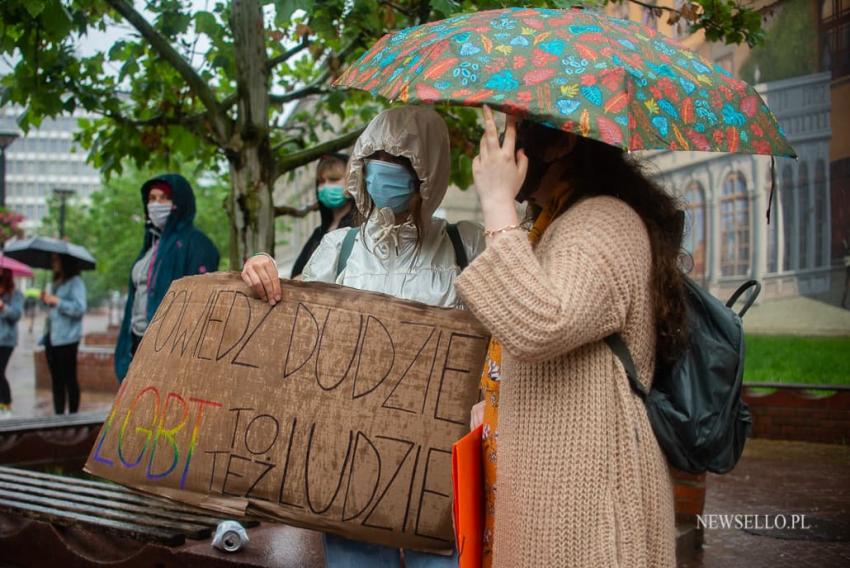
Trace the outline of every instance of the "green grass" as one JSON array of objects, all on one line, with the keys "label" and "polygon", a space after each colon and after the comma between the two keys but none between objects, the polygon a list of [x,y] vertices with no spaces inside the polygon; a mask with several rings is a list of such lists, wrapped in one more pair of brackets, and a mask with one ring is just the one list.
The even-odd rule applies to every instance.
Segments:
[{"label": "green grass", "polygon": [[810,337],[747,335],[744,380],[748,382],[768,382],[822,384],[850,384],[850,337]]}]

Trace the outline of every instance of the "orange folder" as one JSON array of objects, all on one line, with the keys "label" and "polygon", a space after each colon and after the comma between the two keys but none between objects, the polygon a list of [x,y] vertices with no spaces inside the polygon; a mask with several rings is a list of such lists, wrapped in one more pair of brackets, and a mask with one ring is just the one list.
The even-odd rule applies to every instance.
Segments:
[{"label": "orange folder", "polygon": [[482,545],[484,522],[484,497],[481,441],[483,425],[480,425],[452,446],[452,475],[454,495],[453,509],[457,548],[459,555],[459,568],[482,568]]}]

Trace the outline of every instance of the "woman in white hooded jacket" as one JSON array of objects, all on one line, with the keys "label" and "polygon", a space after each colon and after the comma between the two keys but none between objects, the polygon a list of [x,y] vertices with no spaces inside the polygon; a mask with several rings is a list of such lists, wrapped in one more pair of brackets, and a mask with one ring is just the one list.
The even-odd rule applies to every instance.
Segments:
[{"label": "woman in white hooded jacket", "polygon": [[[482,228],[475,223],[461,222],[452,228],[445,220],[433,216],[445,196],[450,178],[450,149],[448,129],[439,114],[428,106],[404,106],[385,110],[373,119],[356,142],[348,168],[346,190],[353,198],[364,223],[359,229],[342,229],[326,234],[302,273],[304,280],[334,283],[442,307],[462,307],[453,283],[461,270],[459,254],[471,262],[485,246]],[[329,535],[326,539],[327,566],[399,566],[399,551],[393,548],[363,543]],[[278,272],[271,256],[261,253],[246,262],[241,276],[261,298],[273,304],[281,300]],[[456,566],[457,558],[405,551],[405,563],[410,568]]]}]

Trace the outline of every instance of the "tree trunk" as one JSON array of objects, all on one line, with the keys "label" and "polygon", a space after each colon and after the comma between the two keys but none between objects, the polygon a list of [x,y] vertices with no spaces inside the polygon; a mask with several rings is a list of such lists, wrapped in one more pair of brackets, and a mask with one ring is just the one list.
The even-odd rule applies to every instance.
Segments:
[{"label": "tree trunk", "polygon": [[261,4],[256,0],[233,0],[231,11],[231,24],[234,40],[238,99],[236,127],[233,138],[229,141],[227,153],[230,166],[231,192],[228,207],[231,222],[230,261],[232,269],[238,269],[247,257],[257,252],[274,253],[274,210],[272,198],[274,167],[270,143],[269,112],[269,76]]}]

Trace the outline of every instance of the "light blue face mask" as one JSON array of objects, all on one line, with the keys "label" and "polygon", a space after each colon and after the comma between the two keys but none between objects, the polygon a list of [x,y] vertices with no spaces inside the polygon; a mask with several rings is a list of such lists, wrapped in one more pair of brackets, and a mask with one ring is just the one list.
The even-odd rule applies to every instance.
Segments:
[{"label": "light blue face mask", "polygon": [[365,177],[366,189],[378,209],[389,208],[396,213],[402,213],[408,209],[410,199],[414,191],[414,178],[408,170],[402,165],[376,160],[365,160]]},{"label": "light blue face mask", "polygon": [[326,184],[319,187],[318,192],[318,199],[321,204],[331,209],[336,209],[342,206],[346,203],[347,199],[344,192],[344,188],[340,185],[334,184]]}]

